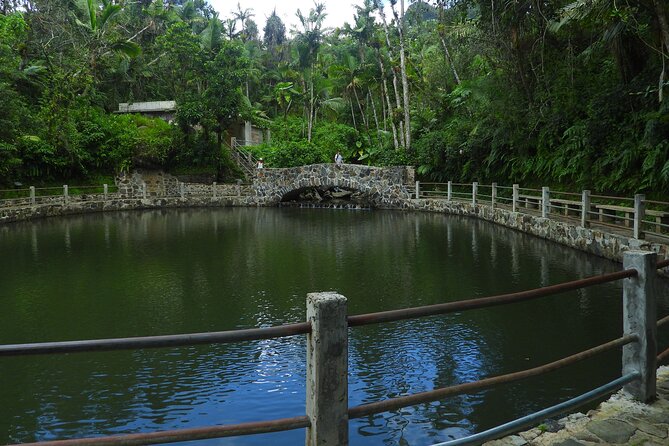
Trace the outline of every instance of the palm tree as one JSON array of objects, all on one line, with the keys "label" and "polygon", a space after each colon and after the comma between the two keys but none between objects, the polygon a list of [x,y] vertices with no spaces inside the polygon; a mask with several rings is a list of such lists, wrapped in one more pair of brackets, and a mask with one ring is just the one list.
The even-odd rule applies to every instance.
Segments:
[{"label": "palm tree", "polygon": [[276,67],[281,62],[282,48],[283,45],[286,40],[286,29],[283,22],[276,13],[275,9],[267,20],[263,32],[263,42],[269,54],[269,63],[271,67]]},{"label": "palm tree", "polygon": [[224,27],[225,29],[229,40],[233,40],[239,33],[238,33],[234,30],[236,30],[237,21],[234,19],[227,18],[224,23]]},{"label": "palm tree", "polygon": [[[390,40],[390,33],[383,7],[381,0],[373,0],[375,8],[376,8],[382,21],[386,44],[388,54],[390,61],[394,60],[394,52]],[[389,103],[389,113],[392,121],[395,122],[396,112],[400,111],[403,108],[399,90],[397,74],[391,67],[390,71],[392,75],[392,81],[396,107],[394,109]],[[399,145],[406,148],[407,147],[405,139],[404,125],[403,121],[399,121],[398,141]],[[386,71],[383,67],[381,71]]]},{"label": "palm tree", "polygon": [[90,65],[94,74],[96,73],[98,58],[111,53],[119,53],[129,57],[136,57],[141,51],[140,46],[130,40],[138,35],[137,34],[130,39],[118,39],[110,36],[115,30],[112,25],[116,16],[121,13],[124,7],[123,2],[116,3],[111,0],[102,0],[99,4],[98,0],[79,0],[76,4],[80,14],[80,18],[76,18],[76,22],[84,32],[85,37],[87,41],[87,47],[90,51],[89,58]]},{"label": "palm tree", "polygon": [[396,21],[399,34],[400,50],[400,66],[403,90],[404,120],[404,129],[405,135],[404,137],[405,149],[409,152],[411,145],[410,118],[409,86],[406,66],[405,43],[404,14],[404,0],[400,0],[400,13],[399,16],[395,8],[396,0],[390,0],[391,8]]},{"label": "palm tree", "polygon": [[299,66],[304,70],[303,85],[303,90],[308,92],[308,103],[305,104],[305,114],[307,118],[307,138],[309,142],[311,139],[315,115],[314,66],[317,59],[319,49],[322,42],[324,30],[321,27],[326,16],[325,11],[325,5],[322,3],[315,3],[308,16],[303,15],[299,8],[296,13],[302,27],[302,31],[296,31],[296,37],[295,41],[299,60]]},{"label": "palm tree", "polygon": [[[384,130],[386,127],[385,112],[387,103],[388,109],[392,109],[387,83],[385,63],[380,50],[380,43],[377,37],[377,30],[374,19],[371,14],[377,7],[377,3],[373,0],[364,0],[363,6],[355,6],[356,12],[354,16],[355,24],[353,28],[347,26],[347,30],[350,34],[357,42],[361,61],[365,63],[365,51],[368,47],[373,49],[373,54],[376,56],[379,72],[369,75],[370,79],[375,80],[375,74],[382,80],[381,86],[381,103],[383,111],[384,123]],[[371,103],[378,136],[381,131],[375,106],[374,95],[372,95],[370,86],[368,84],[368,98]],[[390,120],[394,146],[395,150],[399,148],[397,129],[394,120]],[[371,70],[371,65],[366,68]]]},{"label": "palm tree", "polygon": [[243,37],[245,36],[247,20],[255,16],[252,8],[241,9],[242,8],[239,2],[237,6],[237,11],[232,11],[233,16],[235,20],[241,22],[241,32],[240,32]]},{"label": "palm tree", "polygon": [[199,34],[202,48],[210,54],[212,58],[217,54],[221,44],[222,25],[218,17],[218,13],[214,13],[212,17],[209,19],[208,26]]},{"label": "palm tree", "polygon": [[342,80],[345,85],[345,89],[349,94],[349,96],[353,126],[357,128],[354,109],[353,107],[354,99],[360,114],[364,126],[368,131],[369,127],[358,93],[359,89],[364,91],[364,87],[361,75],[363,68],[359,61],[351,54],[346,54],[344,64],[331,65],[329,71],[332,75],[331,77]]}]

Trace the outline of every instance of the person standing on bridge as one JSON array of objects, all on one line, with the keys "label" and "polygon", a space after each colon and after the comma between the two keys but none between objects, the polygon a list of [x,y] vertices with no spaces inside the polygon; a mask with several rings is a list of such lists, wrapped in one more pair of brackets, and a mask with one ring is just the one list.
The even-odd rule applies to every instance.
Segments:
[{"label": "person standing on bridge", "polygon": [[339,165],[343,164],[343,158],[340,152],[341,151],[337,151],[336,156],[335,154],[334,160],[337,165]]},{"label": "person standing on bridge", "polygon": [[264,163],[263,158],[259,158],[259,159],[257,163],[257,168],[259,169],[263,169],[264,167]]}]

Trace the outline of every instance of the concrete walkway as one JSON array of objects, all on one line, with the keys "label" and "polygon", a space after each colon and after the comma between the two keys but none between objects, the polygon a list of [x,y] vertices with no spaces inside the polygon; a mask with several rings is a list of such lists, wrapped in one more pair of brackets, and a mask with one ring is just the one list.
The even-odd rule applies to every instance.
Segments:
[{"label": "concrete walkway", "polygon": [[501,439],[485,443],[486,446],[560,446],[605,445],[650,446],[669,446],[669,365],[658,368],[657,383],[658,400],[648,406],[634,401],[621,391],[613,395],[609,400],[602,403],[597,409],[589,411],[586,415],[579,413],[570,415],[556,422],[547,422],[534,429]]}]

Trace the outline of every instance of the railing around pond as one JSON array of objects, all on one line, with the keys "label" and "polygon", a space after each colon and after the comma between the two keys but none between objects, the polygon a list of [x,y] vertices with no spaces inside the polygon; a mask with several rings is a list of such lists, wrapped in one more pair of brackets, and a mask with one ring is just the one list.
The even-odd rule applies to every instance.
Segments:
[{"label": "railing around pond", "polygon": [[669,239],[669,202],[646,199],[644,194],[636,194],[634,198],[609,196],[592,194],[588,189],[579,193],[550,190],[549,186],[540,189],[522,188],[517,184],[510,186],[501,186],[496,183],[485,185],[477,183],[449,183],[416,182],[412,197],[417,198],[432,198],[470,202],[474,205],[481,203],[489,204],[493,209],[499,206],[503,206],[515,212],[537,215],[547,219],[558,214],[562,218],[580,222],[581,227],[589,227],[593,221],[604,227],[629,230],[634,238],[642,239],[648,234]]},{"label": "railing around pond", "polygon": [[[669,357],[669,348],[657,356],[657,327],[669,323],[669,317],[656,321],[656,292],[657,269],[669,267],[669,260],[658,262],[656,253],[637,251],[626,252],[621,271],[521,292],[447,303],[352,316],[346,316],[346,297],[333,293],[310,293],[307,297],[307,322],[273,327],[217,332],[146,337],[8,345],[0,345],[0,356],[11,356],[169,347],[248,341],[307,334],[307,352],[306,415],[280,419],[240,424],[45,442],[37,443],[45,446],[130,445],[155,444],[264,433],[307,428],[306,445],[348,445],[348,420],[472,392],[550,372],[622,346],[622,376],[606,385],[571,400],[490,430],[440,445],[476,444],[508,434],[606,395],[623,388],[637,400],[645,403],[655,398],[656,362]],[[623,279],[623,336],[600,345],[541,366],[471,382],[352,407],[348,407],[348,328],[444,314],[525,301]]]},{"label": "railing around pond", "polygon": [[248,177],[252,177],[258,165],[258,161],[253,154],[247,149],[248,145],[251,145],[251,141],[243,140],[232,137],[229,145],[233,159],[244,173]]},{"label": "railing around pond", "polygon": [[25,206],[33,206],[45,204],[68,204],[73,201],[92,201],[107,200],[118,195],[118,187],[114,185],[103,184],[101,185],[73,186],[65,185],[58,187],[39,187],[31,186],[27,188],[5,189],[0,191],[0,208],[18,207]]},{"label": "railing around pond", "polygon": [[73,186],[65,185],[58,187],[34,187],[0,190],[0,209],[50,205],[67,205],[79,202],[94,202],[123,199],[172,198],[188,198],[192,197],[216,199],[226,197],[240,197],[250,185],[239,180],[235,183],[229,184],[221,184],[214,182],[209,184],[176,182],[171,186],[160,191],[151,191],[144,181],[135,187],[121,188],[115,185],[104,184],[100,185]]}]

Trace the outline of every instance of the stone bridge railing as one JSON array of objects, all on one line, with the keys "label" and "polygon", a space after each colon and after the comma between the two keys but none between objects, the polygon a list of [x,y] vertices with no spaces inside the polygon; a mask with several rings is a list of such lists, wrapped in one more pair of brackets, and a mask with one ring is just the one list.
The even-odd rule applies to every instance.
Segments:
[{"label": "stone bridge railing", "polygon": [[252,184],[184,183],[166,174],[154,175],[153,182],[150,175],[133,174],[117,179],[117,184],[106,193],[99,193],[102,187],[77,187],[88,191],[85,195],[68,195],[68,189],[65,185],[59,195],[29,196],[28,189],[24,189],[25,196],[21,198],[0,199],[0,224],[61,215],[127,210],[188,207],[275,206],[291,191],[312,187],[338,187],[355,190],[365,195],[373,208],[423,211],[465,216],[489,221],[499,225],[543,238],[612,260],[621,261],[624,252],[631,250],[654,251],[664,258],[669,258],[669,244],[664,240],[646,240],[612,232],[611,227],[584,227],[575,219],[563,221],[530,214],[519,209],[495,204],[495,198],[484,202],[483,197],[491,198],[495,193],[489,196],[481,195],[481,202],[471,196],[450,199],[448,195],[428,198],[422,190],[418,190],[418,200],[411,193],[416,187],[412,169],[403,167],[381,168],[351,165],[320,164],[286,169],[261,169],[256,172]]},{"label": "stone bridge railing", "polygon": [[263,205],[270,206],[279,203],[286,194],[300,189],[318,187],[337,187],[356,191],[362,194],[364,200],[374,207],[381,208],[404,208],[411,197],[411,188],[415,180],[415,175],[413,167],[402,166],[392,167],[375,167],[347,164],[340,165],[332,164],[317,164],[291,168],[271,169],[258,169],[253,180],[253,188],[259,201]]}]

